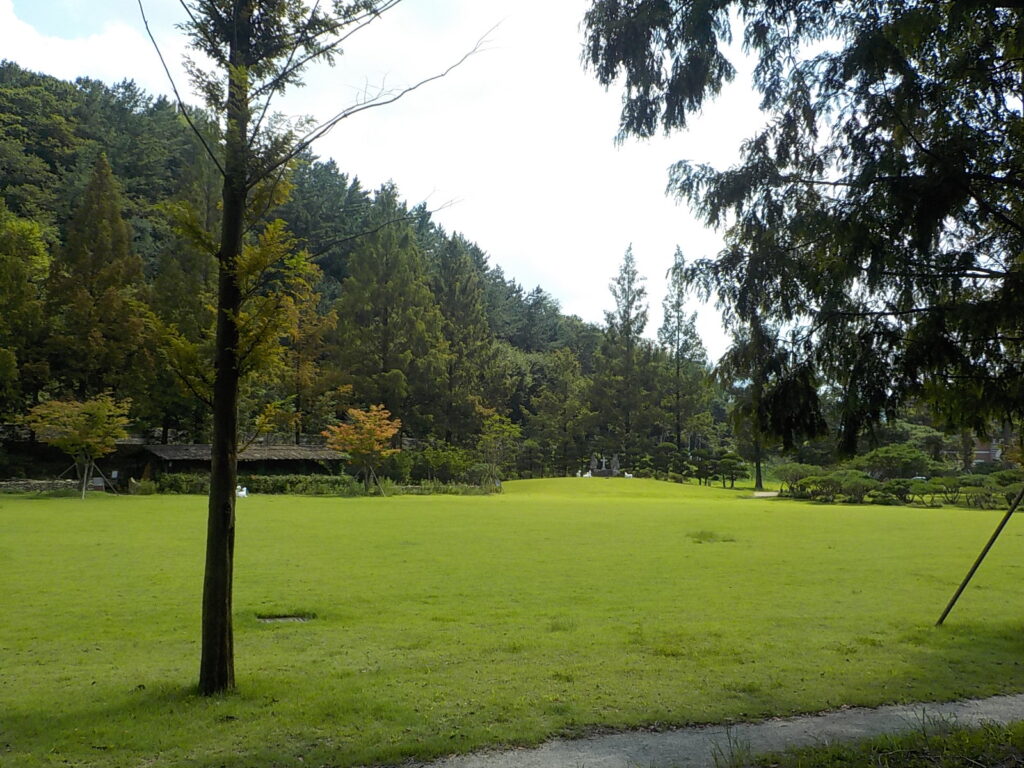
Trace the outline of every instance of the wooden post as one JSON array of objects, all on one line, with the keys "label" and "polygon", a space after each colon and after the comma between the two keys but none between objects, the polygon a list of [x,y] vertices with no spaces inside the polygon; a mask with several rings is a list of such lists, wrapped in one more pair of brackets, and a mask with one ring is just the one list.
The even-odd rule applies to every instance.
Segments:
[{"label": "wooden post", "polygon": [[1022,488],[984,547],[939,618],[935,626],[941,626],[953,608],[975,573],[1016,510],[1024,497],[1024,490]]}]

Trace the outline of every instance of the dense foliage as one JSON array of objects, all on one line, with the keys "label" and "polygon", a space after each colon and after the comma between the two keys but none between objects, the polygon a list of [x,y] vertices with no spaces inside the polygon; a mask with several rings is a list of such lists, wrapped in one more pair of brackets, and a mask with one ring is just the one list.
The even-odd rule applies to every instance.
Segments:
[{"label": "dense foliage", "polygon": [[[516,457],[500,460],[503,473],[570,474],[586,468],[592,454],[619,455],[622,467],[653,465],[657,447],[669,442],[676,472],[692,465],[690,451],[724,452],[732,448],[721,402],[707,379],[706,354],[681,303],[668,304],[659,343],[643,336],[649,308],[630,252],[613,284],[605,328],[565,315],[542,287],[526,290],[491,263],[482,247],[435,224],[427,208],[405,204],[393,183],[371,191],[337,167],[305,153],[295,160],[276,189],[253,191],[269,215],[239,256],[240,310],[241,431],[279,441],[304,441],[343,419],[349,409],[382,405],[403,423],[399,439],[433,447],[441,464],[417,472],[423,477],[452,476],[441,458],[464,449],[485,465],[495,463],[477,453],[489,418],[506,418],[521,435]],[[152,99],[128,81],[112,87],[84,79],[69,83],[0,64],[0,301],[0,415],[11,421],[39,402],[62,397],[88,398],[107,390],[131,399],[134,431],[162,441],[209,442],[212,393],[211,353],[214,336],[219,175],[203,144],[223,141],[213,118],[197,108],[186,115],[203,139],[191,130],[182,111],[164,99]]]}]

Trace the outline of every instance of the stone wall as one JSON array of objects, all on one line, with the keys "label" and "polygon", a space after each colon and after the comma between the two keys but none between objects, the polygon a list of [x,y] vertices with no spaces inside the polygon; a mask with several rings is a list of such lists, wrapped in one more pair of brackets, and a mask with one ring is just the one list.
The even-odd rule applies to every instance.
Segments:
[{"label": "stone wall", "polygon": [[0,493],[28,493],[49,491],[68,490],[74,491],[79,487],[77,482],[73,479],[65,480],[37,480],[23,479],[21,480],[10,480],[0,482]]}]

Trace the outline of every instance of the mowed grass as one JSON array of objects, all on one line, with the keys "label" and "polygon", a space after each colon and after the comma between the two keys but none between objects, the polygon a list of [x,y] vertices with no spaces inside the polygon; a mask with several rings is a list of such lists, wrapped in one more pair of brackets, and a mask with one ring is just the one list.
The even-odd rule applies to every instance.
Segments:
[{"label": "mowed grass", "polygon": [[[500,744],[524,744],[592,728],[721,721],[899,701],[945,699],[1024,690],[1024,521],[1013,521],[945,627],[931,625],[1002,512],[819,505],[651,481],[573,479],[509,482],[503,496],[346,499],[257,497],[239,500],[235,587],[237,694],[211,699],[195,697],[206,501],[198,497],[91,497],[87,500],[0,497],[0,766],[344,766],[396,762]],[[316,614],[310,622],[260,623],[258,614]]]}]

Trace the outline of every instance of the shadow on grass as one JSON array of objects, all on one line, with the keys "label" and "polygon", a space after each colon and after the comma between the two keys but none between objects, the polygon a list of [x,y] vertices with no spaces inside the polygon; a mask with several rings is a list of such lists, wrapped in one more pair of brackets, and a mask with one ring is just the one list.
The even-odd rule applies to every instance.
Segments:
[{"label": "shadow on grass", "polygon": [[[3,715],[0,725],[0,741],[10,744],[6,756],[51,754],[53,765],[64,760],[98,766],[120,764],[186,765],[201,768],[220,766],[265,766],[311,758],[343,766],[428,758],[448,752],[469,751],[487,746],[487,724],[447,722],[459,730],[458,738],[448,739],[426,713],[413,722],[395,723],[392,733],[380,730],[390,726],[380,709],[392,702],[380,701],[386,688],[369,685],[348,692],[348,703],[322,722],[313,721],[290,699],[311,694],[303,680],[258,676],[243,685],[240,693],[210,698],[198,697],[193,686],[164,681],[127,691],[112,692],[108,699],[77,697],[71,689],[55,707],[32,700]],[[945,627],[906,627],[880,643],[861,643],[862,647],[891,658],[891,672],[882,686],[838,665],[828,672],[835,680],[827,707],[946,700],[1024,691],[1024,635],[1018,622],[958,622],[953,618]],[[774,713],[791,714],[798,695],[787,693],[788,677],[780,672],[776,688],[742,684],[743,669],[736,669],[737,680],[720,682],[719,695],[729,711],[723,721]],[[693,712],[680,711],[658,717],[661,725],[683,725],[698,719]],[[837,662],[857,644],[856,638],[837,653]],[[552,733],[565,730],[569,723],[553,723]]]}]

